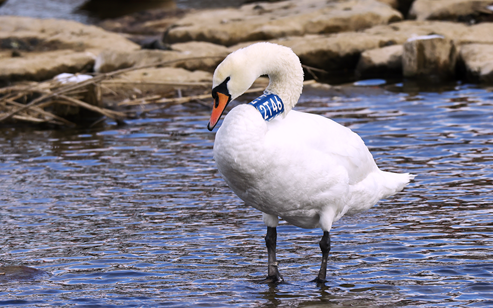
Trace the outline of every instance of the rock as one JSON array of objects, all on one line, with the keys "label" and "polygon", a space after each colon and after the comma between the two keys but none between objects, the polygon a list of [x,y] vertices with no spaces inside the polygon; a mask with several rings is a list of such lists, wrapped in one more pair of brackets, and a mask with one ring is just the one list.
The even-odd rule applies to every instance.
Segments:
[{"label": "rock", "polygon": [[216,67],[230,51],[226,47],[204,42],[190,42],[186,43],[178,43],[171,46],[171,50],[150,50],[124,51],[117,52],[113,51],[104,51],[98,55],[94,68],[96,72],[103,73],[113,71],[119,69],[137,66],[150,65],[162,62],[195,57],[212,57],[207,59],[199,59],[180,62],[175,63],[169,66],[176,67],[182,67],[191,70],[198,70],[213,71]]},{"label": "rock", "polygon": [[409,18],[420,20],[441,20],[462,21],[467,17],[472,18],[481,14],[481,13],[489,15],[493,14],[493,9],[491,6],[493,3],[491,0],[415,0],[409,12]]},{"label": "rock", "polygon": [[464,24],[445,21],[404,21],[402,22],[395,23],[388,25],[382,25],[373,27],[363,32],[369,35],[377,35],[384,36],[391,40],[394,40],[396,44],[402,44],[410,37],[417,36],[437,34],[453,40],[456,45],[475,43],[493,44],[493,23],[483,23],[471,26]]},{"label": "rock", "polygon": [[128,72],[121,75],[117,78],[111,80],[115,81],[122,80],[143,83],[165,82],[181,84],[182,83],[193,83],[204,82],[211,83],[212,79],[212,75],[210,72],[200,71],[194,71],[192,72],[182,68],[176,68],[167,67],[163,68],[153,68],[141,69]]},{"label": "rock", "polygon": [[363,32],[345,32],[327,36],[319,36],[292,37],[281,40],[274,40],[273,42],[292,48],[295,53],[299,56],[302,63],[306,65],[325,70],[329,72],[338,74],[337,71],[350,69],[353,70],[356,66],[361,53],[366,50],[383,47],[387,45],[388,41],[385,36],[373,35],[368,35]]},{"label": "rock", "polygon": [[95,72],[100,73],[105,73],[129,67],[149,65],[162,62],[174,60],[178,59],[179,54],[171,51],[151,50],[138,50],[134,51],[104,51],[100,53],[96,59],[94,67]]},{"label": "rock", "polygon": [[189,42],[185,43],[178,43],[171,46],[171,49],[174,51],[179,52],[182,57],[212,57],[208,59],[194,60],[183,62],[177,65],[178,67],[182,67],[189,70],[200,70],[209,71],[213,72],[217,66],[231,51],[226,47],[210,43],[204,42]]},{"label": "rock", "polygon": [[493,83],[493,45],[481,44],[469,44],[461,46],[458,59],[459,65],[459,71],[465,72],[466,80],[472,82]]},{"label": "rock", "polygon": [[431,35],[429,36],[423,36],[410,39],[403,45],[403,52],[402,59],[403,75],[406,77],[436,77],[449,78],[454,76],[457,55],[454,43],[450,40],[438,35]]},{"label": "rock", "polygon": [[[306,35],[302,37],[289,37],[281,39],[271,40],[271,42],[283,45],[292,48],[300,58],[303,64],[325,70],[335,76],[345,73],[352,73],[356,67],[362,53],[368,50],[382,48],[387,46],[404,44],[409,38],[432,34],[438,34],[453,41],[456,46],[473,43],[493,44],[493,24],[485,23],[472,26],[458,23],[439,21],[403,21],[385,25],[379,25],[359,32],[346,32],[328,35]],[[228,48],[234,50],[249,45],[254,42],[245,42]]]},{"label": "rock", "polygon": [[459,38],[454,40],[459,44],[469,44],[473,43],[488,44],[493,44],[493,23],[483,23],[474,25],[467,27],[467,31]]},{"label": "rock", "polygon": [[165,44],[162,40],[161,37],[140,37],[138,41],[135,41],[144,49],[165,50],[170,50],[170,45]]},{"label": "rock", "polygon": [[5,57],[0,57],[0,82],[6,82],[20,80],[44,80],[52,78],[55,75],[66,72],[83,72],[92,70],[93,65],[96,57],[94,53],[90,52],[75,52],[68,50],[56,50],[48,52],[21,52],[21,56],[13,58]]},{"label": "rock", "polygon": [[345,0],[328,2],[324,0],[307,0],[305,1],[287,1],[268,3],[247,4],[238,9],[231,8],[216,10],[207,10],[190,13],[175,24],[166,37],[166,42],[171,43],[191,41],[206,41],[222,45],[229,46],[247,41],[268,40],[289,36],[300,36],[308,34],[337,33],[336,32],[361,30],[379,24],[385,24],[402,20],[402,14],[385,4],[374,0]]},{"label": "rock", "polygon": [[[112,19],[106,19],[99,23],[97,25],[108,31],[110,31],[124,34],[130,40],[142,46],[147,43],[150,39],[161,41],[163,33],[172,25],[185,15],[186,10],[180,9],[154,9],[152,10],[146,10],[138,12],[118,18]],[[155,50],[159,48],[151,48]]]},{"label": "rock", "polygon": [[24,266],[20,266],[8,265],[6,266],[0,266],[0,283],[4,283],[13,281],[24,280],[36,280],[44,278],[50,276],[47,272],[30,267]]},{"label": "rock", "polygon": [[393,45],[376,49],[367,50],[362,53],[356,68],[356,76],[359,78],[385,77],[393,75],[402,75],[402,63],[403,45]]},{"label": "rock", "polygon": [[103,83],[103,95],[107,101],[120,101],[124,99],[135,95],[139,96],[156,95],[165,95],[175,91],[176,88],[189,89],[198,89],[210,91],[212,76],[211,72],[197,71],[191,72],[182,68],[177,68],[165,67],[163,68],[150,68],[131,71],[118,76],[118,77]]},{"label": "rock", "polygon": [[[360,58],[361,53],[367,50],[381,48],[387,46],[404,44],[409,38],[414,36],[425,35],[436,32],[445,36],[460,39],[466,36],[474,40],[469,26],[448,22],[424,21],[426,22],[410,21],[404,21],[385,25],[381,25],[370,28],[360,32],[345,32],[328,35],[306,35],[302,37],[289,37],[281,39],[271,40],[271,42],[283,45],[292,48],[300,58],[303,64],[330,71],[347,70],[351,70],[355,69]],[[246,42],[230,47],[230,50],[235,50],[248,45],[254,42]],[[489,34],[491,38],[493,35]]]},{"label": "rock", "polygon": [[399,5],[399,4],[398,0],[377,0],[377,1],[384,3],[388,5],[394,9],[398,9]]},{"label": "rock", "polygon": [[381,25],[373,27],[364,31],[367,35],[376,36],[381,36],[385,37],[389,40],[393,41],[397,44],[404,44],[410,37],[436,34],[441,35],[450,39],[457,41],[461,40],[465,36],[471,34],[470,27],[464,24],[442,21],[404,21],[402,22],[394,23],[387,25]]},{"label": "rock", "polygon": [[0,75],[0,81],[7,82],[17,80],[45,80],[61,73],[72,73],[91,70],[97,54],[103,50],[117,51],[122,50],[138,50],[139,46],[117,34],[105,31],[97,27],[84,25],[73,21],[49,19],[38,19],[25,17],[7,16],[0,16]]}]

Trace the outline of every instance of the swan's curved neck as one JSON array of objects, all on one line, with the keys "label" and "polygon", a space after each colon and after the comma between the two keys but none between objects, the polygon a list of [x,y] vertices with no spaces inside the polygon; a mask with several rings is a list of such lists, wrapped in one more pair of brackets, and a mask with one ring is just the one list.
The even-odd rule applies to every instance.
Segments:
[{"label": "swan's curved neck", "polygon": [[288,47],[270,43],[257,43],[238,50],[230,54],[217,68],[214,74],[213,81],[213,89],[218,89],[224,82],[228,89],[225,94],[234,100],[248,90],[258,77],[264,75],[268,75],[270,80],[266,92],[275,94],[279,96],[285,105],[284,116],[294,107],[300,96],[303,85],[303,70],[298,56]]},{"label": "swan's curved neck", "polygon": [[256,56],[255,66],[258,76],[264,75],[268,75],[270,82],[265,91],[268,93],[272,93],[278,95],[284,103],[285,107],[284,115],[286,115],[297,103],[301,94],[303,85],[303,70],[298,57],[289,48],[273,45],[279,47],[278,50],[272,50],[270,47],[268,52]]}]

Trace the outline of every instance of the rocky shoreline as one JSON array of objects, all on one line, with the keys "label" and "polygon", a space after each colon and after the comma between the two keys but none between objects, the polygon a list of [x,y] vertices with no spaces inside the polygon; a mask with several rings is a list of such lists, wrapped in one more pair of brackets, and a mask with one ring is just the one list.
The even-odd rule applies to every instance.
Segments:
[{"label": "rocky shoreline", "polygon": [[[352,76],[356,79],[398,77],[414,79],[462,80],[466,82],[492,84],[493,80],[493,0],[318,0],[296,1],[283,1],[250,3],[238,8],[193,11],[157,12],[104,21],[98,26],[90,26],[71,21],[49,19],[43,20],[24,17],[0,16],[0,86],[6,86],[27,81],[46,81],[61,73],[105,73],[131,68],[135,70],[114,77],[110,92],[129,92],[129,83],[134,91],[130,99],[152,95],[153,91],[174,92],[173,80],[181,90],[189,83],[207,84],[216,65],[230,52],[257,41],[269,41],[290,47],[297,53],[305,66],[307,79],[341,75]],[[166,70],[151,65],[173,61]],[[172,86],[158,85],[165,80]],[[145,91],[138,88],[146,84]],[[204,92],[208,90],[205,86],[200,91]]]}]

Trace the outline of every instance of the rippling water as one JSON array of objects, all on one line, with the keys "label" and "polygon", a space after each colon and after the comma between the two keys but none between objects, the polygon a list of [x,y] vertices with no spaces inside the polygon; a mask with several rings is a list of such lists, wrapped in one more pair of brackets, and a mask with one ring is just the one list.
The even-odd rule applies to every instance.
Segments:
[{"label": "rippling water", "polygon": [[396,84],[362,91],[334,90],[328,97],[314,91],[302,95],[298,110],[321,114],[351,128],[363,137],[383,170],[414,173],[419,176],[401,193],[356,216],[345,217],[333,226],[327,285],[321,288],[310,282],[317,274],[320,260],[319,242],[322,230],[305,230],[283,224],[278,228],[278,256],[281,272],[288,283],[274,287],[254,282],[266,275],[265,229],[259,212],[244,205],[226,186],[217,173],[212,160],[214,134],[206,130],[209,111],[196,105],[180,106],[147,119],[129,121],[127,126],[117,127],[110,123],[98,129],[60,131],[14,128],[0,128],[0,263],[4,265],[25,265],[49,272],[49,276],[30,280],[11,281],[0,285],[0,305],[96,305],[120,307],[128,306],[213,307],[229,306],[246,307],[309,307],[482,306],[493,307],[493,197],[492,193],[493,163],[493,92],[467,85],[452,85],[437,92]]}]

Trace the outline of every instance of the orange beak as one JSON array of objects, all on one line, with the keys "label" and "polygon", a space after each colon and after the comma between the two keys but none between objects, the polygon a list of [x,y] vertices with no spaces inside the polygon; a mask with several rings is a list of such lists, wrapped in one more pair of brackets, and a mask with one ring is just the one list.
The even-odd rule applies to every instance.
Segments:
[{"label": "orange beak", "polygon": [[218,92],[217,91],[217,96],[215,97],[214,104],[210,120],[207,127],[211,131],[213,130],[220,118],[229,102],[231,97],[228,95]]}]

